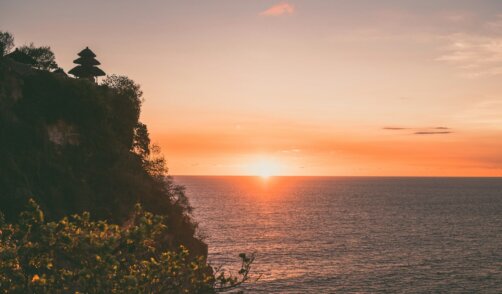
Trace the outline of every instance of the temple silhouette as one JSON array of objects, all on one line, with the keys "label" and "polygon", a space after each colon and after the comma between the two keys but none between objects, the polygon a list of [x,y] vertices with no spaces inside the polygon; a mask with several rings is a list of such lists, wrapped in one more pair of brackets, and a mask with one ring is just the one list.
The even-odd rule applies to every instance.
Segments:
[{"label": "temple silhouette", "polygon": [[4,56],[7,58],[9,58],[17,62],[25,64],[32,66],[36,64],[36,62],[33,58],[16,48],[14,51]]},{"label": "temple silhouette", "polygon": [[[101,64],[96,58],[96,54],[88,47],[87,47],[78,53],[79,58],[75,59],[72,63],[78,64],[71,69],[68,73],[79,79],[85,79],[93,82],[97,82],[97,77],[104,76],[107,74],[97,66]],[[4,56],[6,58],[16,62],[17,66],[12,64],[18,71],[27,72],[35,67],[37,62],[34,58],[17,48],[15,50]],[[64,75],[66,75],[62,68],[58,68],[52,72],[54,73]]]},{"label": "temple silhouette", "polygon": [[78,78],[83,79],[87,79],[97,83],[97,77],[106,75],[107,74],[96,65],[102,64],[97,60],[95,58],[96,56],[94,52],[87,47],[77,54],[80,57],[72,62],[78,65],[71,69],[68,73]]}]

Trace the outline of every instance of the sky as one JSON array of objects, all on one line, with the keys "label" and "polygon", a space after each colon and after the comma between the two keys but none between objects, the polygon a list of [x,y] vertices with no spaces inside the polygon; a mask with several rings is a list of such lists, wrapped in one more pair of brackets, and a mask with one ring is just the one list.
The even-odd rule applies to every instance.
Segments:
[{"label": "sky", "polygon": [[502,176],[502,0],[437,0],[433,1],[387,0],[294,0],[288,1],[246,0],[120,1],[0,0],[0,30],[13,32],[17,46],[29,43],[51,46],[61,67],[68,71],[80,50],[88,46],[95,52],[103,70],[109,74],[127,75],[141,85],[145,98],[140,119],[148,125],[153,142],[160,146],[173,175],[249,175],[406,176]]}]

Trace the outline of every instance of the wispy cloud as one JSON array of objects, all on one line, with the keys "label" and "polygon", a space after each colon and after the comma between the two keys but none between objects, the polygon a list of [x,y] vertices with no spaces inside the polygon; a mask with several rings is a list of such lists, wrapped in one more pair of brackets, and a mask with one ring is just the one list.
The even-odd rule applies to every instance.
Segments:
[{"label": "wispy cloud", "polygon": [[415,135],[441,135],[454,133],[450,131],[418,131],[413,134]]},{"label": "wispy cloud", "polygon": [[281,3],[275,5],[271,7],[260,13],[260,15],[267,16],[274,16],[289,15],[294,13],[295,11],[295,6],[289,3],[285,2],[281,2]]},{"label": "wispy cloud", "polygon": [[492,76],[502,74],[502,37],[496,36],[468,35],[462,34],[455,34],[447,37],[448,43],[444,50],[444,54],[440,56],[437,60],[449,63],[460,69],[465,76],[469,77]]},{"label": "wispy cloud", "polygon": [[[396,127],[385,127],[381,128],[384,130],[393,131],[405,131],[410,130],[415,131],[410,134],[417,135],[431,135],[450,134],[454,132],[449,130],[451,130],[451,129],[447,127],[439,126],[441,127],[421,128],[416,128]],[[405,133],[409,134],[408,132]]]},{"label": "wispy cloud", "polygon": [[384,127],[381,129],[386,130],[405,130],[410,128],[398,127]]}]

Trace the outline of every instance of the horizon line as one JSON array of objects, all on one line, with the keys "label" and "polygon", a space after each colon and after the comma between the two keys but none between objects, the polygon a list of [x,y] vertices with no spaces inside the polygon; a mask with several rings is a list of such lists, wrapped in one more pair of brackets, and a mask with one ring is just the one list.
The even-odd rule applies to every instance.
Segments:
[{"label": "horizon line", "polygon": [[[314,178],[312,177],[348,178],[485,178],[502,179],[502,175],[498,176],[444,176],[424,176],[420,175],[414,176],[406,176],[386,175],[382,176],[368,175],[271,175],[266,178],[293,177],[306,177]],[[171,177],[252,177],[263,178],[259,175],[236,175],[214,174],[213,175],[207,174],[180,174],[174,175],[168,175]]]}]

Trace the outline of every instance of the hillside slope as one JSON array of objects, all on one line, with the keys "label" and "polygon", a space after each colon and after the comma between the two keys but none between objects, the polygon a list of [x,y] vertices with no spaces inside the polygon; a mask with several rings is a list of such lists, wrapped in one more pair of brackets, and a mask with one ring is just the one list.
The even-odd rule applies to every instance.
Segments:
[{"label": "hillside slope", "polygon": [[56,219],[69,214],[89,211],[94,217],[124,224],[129,219],[135,203],[141,203],[144,208],[157,214],[166,214],[169,233],[164,239],[169,248],[184,244],[196,255],[207,255],[207,246],[195,237],[195,225],[189,216],[190,208],[181,188],[175,185],[169,178],[162,158],[155,154],[150,145],[146,126],[139,122],[141,93],[138,86],[126,78],[116,77],[104,85],[97,85],[88,81],[69,78],[61,74],[35,70],[3,57],[0,61],[0,208],[5,214],[7,219],[15,219],[30,198],[34,198],[47,213],[49,218]]}]

